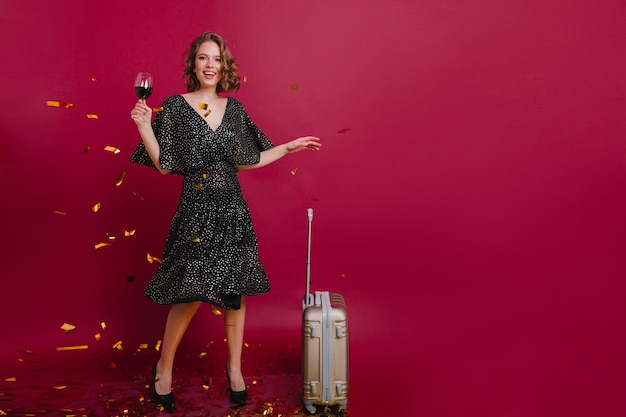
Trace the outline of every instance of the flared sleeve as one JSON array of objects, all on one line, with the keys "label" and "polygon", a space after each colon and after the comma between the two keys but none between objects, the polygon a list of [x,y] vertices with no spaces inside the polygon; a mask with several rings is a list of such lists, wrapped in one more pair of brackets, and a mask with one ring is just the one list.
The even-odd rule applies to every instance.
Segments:
[{"label": "flared sleeve", "polygon": [[[183,175],[185,171],[185,159],[182,153],[182,144],[178,143],[181,139],[180,130],[180,120],[181,116],[174,104],[174,97],[170,97],[163,102],[162,110],[157,113],[152,122],[152,127],[159,146],[159,158],[161,167],[170,170],[172,175]],[[144,142],[140,142],[133,153],[130,158],[130,162],[150,167],[157,170],[148,153],[143,143]]]},{"label": "flared sleeve", "polygon": [[237,124],[235,137],[230,151],[231,161],[236,165],[252,165],[260,162],[260,152],[267,150],[275,146],[269,139],[253,122],[239,101],[235,100]]}]

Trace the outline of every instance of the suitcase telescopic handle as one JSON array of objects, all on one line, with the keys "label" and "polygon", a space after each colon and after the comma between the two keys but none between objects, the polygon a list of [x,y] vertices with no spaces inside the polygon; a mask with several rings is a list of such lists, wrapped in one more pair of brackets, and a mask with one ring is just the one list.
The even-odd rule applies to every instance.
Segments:
[{"label": "suitcase telescopic handle", "polygon": [[307,252],[306,269],[306,289],[305,296],[303,300],[303,309],[314,304],[314,297],[310,290],[310,264],[311,242],[311,228],[313,217],[313,208],[307,208],[308,226]]}]

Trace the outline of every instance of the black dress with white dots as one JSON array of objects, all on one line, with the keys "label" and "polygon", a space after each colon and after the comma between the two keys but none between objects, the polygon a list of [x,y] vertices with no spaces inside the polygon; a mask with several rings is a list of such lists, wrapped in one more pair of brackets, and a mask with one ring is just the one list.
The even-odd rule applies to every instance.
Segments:
[{"label": "black dress with white dots", "polygon": [[[247,203],[243,196],[235,166],[256,164],[260,159],[260,152],[274,146],[266,136],[256,127],[239,101],[229,96],[221,125],[214,131],[180,94],[166,98],[160,112],[156,113],[152,126],[160,148],[160,165],[175,175],[184,175],[180,201],[172,220],[164,251],[162,262],[145,289],[145,295],[159,304],[166,304],[202,301],[230,310],[240,309],[241,295],[257,295],[270,291],[269,281],[259,258],[257,240]],[[141,141],[130,158],[131,162],[156,168]]]}]

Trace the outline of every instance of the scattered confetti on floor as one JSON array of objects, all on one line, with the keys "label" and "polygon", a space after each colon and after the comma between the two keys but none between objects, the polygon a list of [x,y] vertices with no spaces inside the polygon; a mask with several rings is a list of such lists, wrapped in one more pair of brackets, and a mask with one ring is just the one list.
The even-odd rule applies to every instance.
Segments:
[{"label": "scattered confetti on floor", "polygon": [[[0,382],[0,415],[31,417],[66,417],[181,416],[254,417],[259,416],[282,417],[304,416],[308,415],[301,403],[301,380],[299,374],[263,374],[267,370],[261,365],[247,366],[253,375],[246,375],[249,398],[246,406],[238,407],[229,402],[226,377],[220,366],[224,359],[223,354],[214,352],[210,355],[184,355],[177,359],[173,385],[176,401],[175,409],[170,413],[162,411],[154,404],[149,390],[150,366],[156,358],[156,353],[150,349],[124,350],[114,349],[104,352],[79,349],[71,351],[20,352],[20,358],[13,363],[11,376]],[[349,415],[349,410],[343,414],[335,409],[320,410],[315,416],[326,417]]]}]

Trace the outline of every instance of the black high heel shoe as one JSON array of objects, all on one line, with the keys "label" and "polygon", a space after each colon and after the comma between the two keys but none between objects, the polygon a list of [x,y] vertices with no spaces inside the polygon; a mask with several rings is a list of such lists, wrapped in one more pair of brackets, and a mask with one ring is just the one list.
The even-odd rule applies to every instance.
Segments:
[{"label": "black high heel shoe", "polygon": [[233,391],[230,385],[230,380],[228,368],[228,364],[226,364],[225,371],[226,369],[226,374],[229,387],[230,397],[230,401],[240,406],[242,406],[246,404],[247,396],[247,388],[241,391]]},{"label": "black high heel shoe", "polygon": [[171,411],[174,407],[174,397],[173,392],[168,393],[170,394],[162,395],[157,393],[155,384],[156,382],[156,362],[152,369],[152,380],[150,388],[153,396],[153,402],[157,405],[161,405],[165,411]]}]

